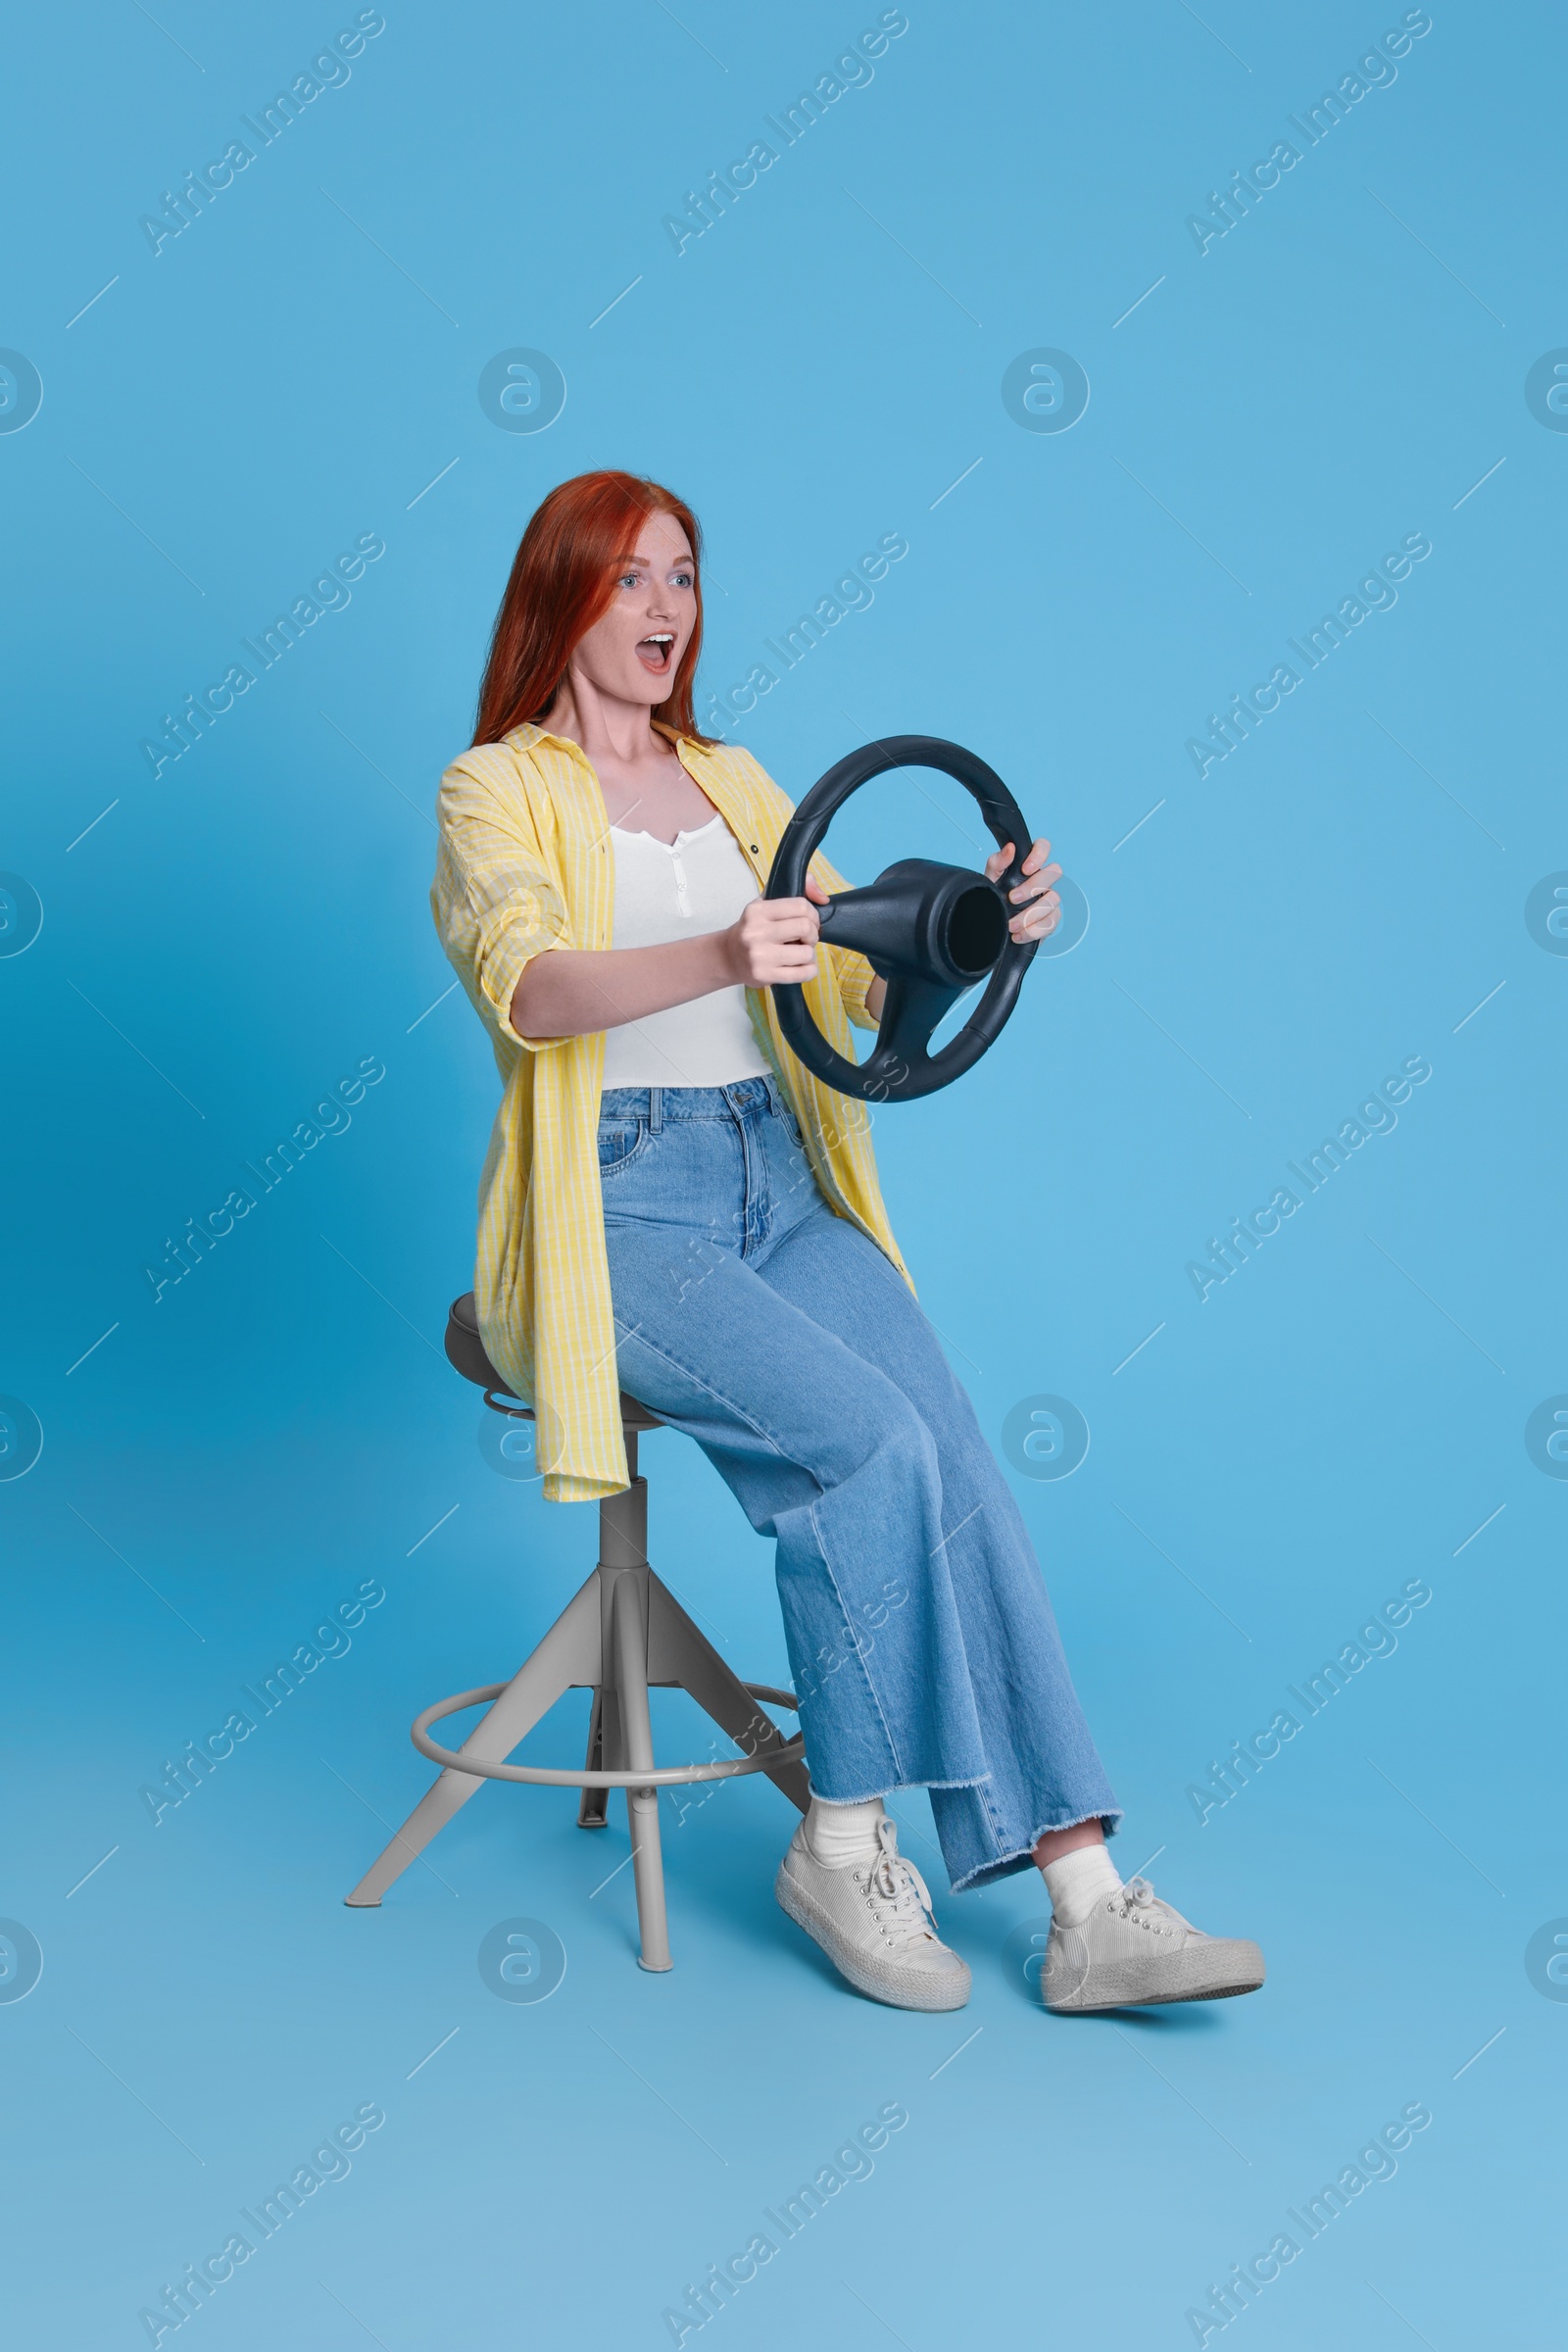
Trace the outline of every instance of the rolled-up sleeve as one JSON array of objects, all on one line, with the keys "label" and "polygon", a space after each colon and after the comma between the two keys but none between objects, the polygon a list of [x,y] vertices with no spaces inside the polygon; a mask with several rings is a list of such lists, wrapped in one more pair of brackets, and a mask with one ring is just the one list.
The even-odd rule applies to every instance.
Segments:
[{"label": "rolled-up sleeve", "polygon": [[489,781],[472,773],[460,760],[444,773],[438,797],[439,851],[431,895],[431,910],[443,948],[477,1009],[503,1042],[538,1051],[561,1041],[522,1038],[512,1025],[511,1004],[521,974],[536,955],[569,942],[567,916],[524,810],[510,805]]}]

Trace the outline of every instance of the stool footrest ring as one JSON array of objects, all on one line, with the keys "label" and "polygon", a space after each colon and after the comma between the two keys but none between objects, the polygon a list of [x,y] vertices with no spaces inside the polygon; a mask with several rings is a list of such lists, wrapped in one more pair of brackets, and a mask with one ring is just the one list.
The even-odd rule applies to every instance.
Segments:
[{"label": "stool footrest ring", "polygon": [[[429,1726],[473,1705],[495,1701],[510,1686],[504,1682],[474,1689],[441,1700],[420,1712],[411,1728],[411,1740],[419,1752],[444,1768],[475,1776],[522,1783],[561,1787],[639,1789],[740,1777],[804,1760],[804,1739],[801,1735],[754,1755],[701,1765],[657,1767],[641,1770],[570,1770],[524,1766],[482,1760],[446,1748],[430,1737]],[[799,1704],[793,1692],[767,1686],[745,1684],[744,1688],[752,1698],[795,1710]]]}]

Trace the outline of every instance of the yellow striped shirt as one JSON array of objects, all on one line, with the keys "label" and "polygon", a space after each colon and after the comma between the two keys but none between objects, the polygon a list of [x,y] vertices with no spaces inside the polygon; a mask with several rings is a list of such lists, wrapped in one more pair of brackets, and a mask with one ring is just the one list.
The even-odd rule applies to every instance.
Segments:
[{"label": "yellow striped shirt", "polygon": [[[601,951],[612,948],[615,868],[596,771],[577,744],[526,723],[496,744],[473,747],[444,772],[438,799],[440,845],[430,906],[445,950],[490,1035],[504,1090],[480,1182],[475,1290],[479,1327],[488,1356],[514,1392],[534,1406],[545,1497],[559,1501],[594,1499],[627,1485],[597,1147],[604,1048],[603,1032],[545,1042],[518,1037],[510,1020],[513,992],[532,956],[555,947]],[[759,1042],[801,1124],[813,1169],[831,1207],[859,1227],[905,1271],[881,1200],[864,1102],[838,1094],[806,1070],[784,1043],[769,990],[750,990],[747,1001]],[[670,736],[682,763],[730,827],[762,885],[793,807],[748,751]],[[805,998],[820,1030],[840,1054],[850,1054],[849,1023],[874,1028],[864,1001],[874,975],[862,956],[824,947]],[[820,857],[811,871],[829,892],[847,885]]]}]

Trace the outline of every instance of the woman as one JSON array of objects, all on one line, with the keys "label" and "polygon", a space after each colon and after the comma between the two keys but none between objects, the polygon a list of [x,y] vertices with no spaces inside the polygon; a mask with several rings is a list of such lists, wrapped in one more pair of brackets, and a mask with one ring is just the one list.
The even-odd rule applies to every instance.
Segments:
[{"label": "woman", "polygon": [[[1041,1576],[1016,1506],[905,1274],[880,1198],[864,1109],[816,1081],[783,1044],[769,990],[798,982],[823,1034],[848,1054],[848,1026],[876,1027],[884,986],[861,957],[818,943],[818,908],[844,882],[819,857],[801,900],[760,896],[792,807],[749,753],[701,736],[691,710],[702,625],[698,524],[682,501],[651,482],[603,471],[562,484],[525,530],[496,624],[472,748],[443,776],[434,913],[446,950],[490,1033],[505,1091],[483,1175],[475,1291],[487,1354],[534,1410],[546,1497],[589,1500],[626,1485],[618,1389],[698,1441],[760,1532],[777,1538],[777,1578],[813,1794],[777,1874],[777,1899],[861,1991],[905,2008],[952,2010],[968,1998],[968,1966],[938,1937],[926,1889],[882,1808],[888,1791],[924,1786],[956,1890],[1039,1865],[1054,1910],[1043,1983],[1048,2006],[1077,2010],[1247,1992],[1264,1977],[1256,1945],[1202,1936],[1139,1880],[1123,1887],[1104,1845],[1120,1817],[1073,1691]],[[1011,934],[1043,939],[1060,916],[1047,841],[1026,856]]]}]

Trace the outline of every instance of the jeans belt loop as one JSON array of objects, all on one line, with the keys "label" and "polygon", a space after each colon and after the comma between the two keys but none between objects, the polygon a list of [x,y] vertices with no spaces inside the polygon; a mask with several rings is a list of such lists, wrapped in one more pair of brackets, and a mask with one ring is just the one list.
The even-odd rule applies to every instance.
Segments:
[{"label": "jeans belt loop", "polygon": [[662,1133],[662,1089],[657,1086],[649,1088],[649,1127],[651,1135],[658,1136]]}]

